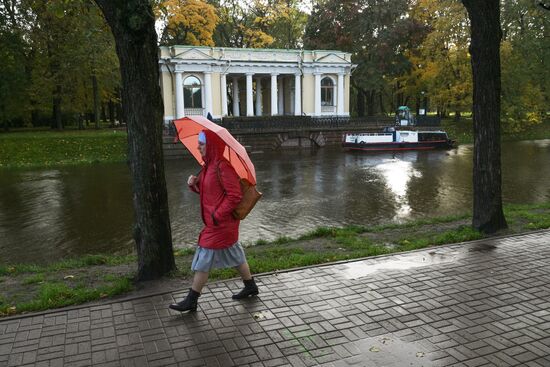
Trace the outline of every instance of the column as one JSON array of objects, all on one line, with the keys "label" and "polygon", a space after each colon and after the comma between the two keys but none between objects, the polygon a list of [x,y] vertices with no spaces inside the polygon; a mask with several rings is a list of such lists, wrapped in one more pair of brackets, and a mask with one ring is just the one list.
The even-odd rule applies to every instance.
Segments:
[{"label": "column", "polygon": [[316,116],[320,116],[321,114],[321,73],[314,73],[314,104],[315,102],[314,109],[314,115]]},{"label": "column", "polygon": [[184,107],[184,100],[183,83],[182,72],[176,72],[175,90],[176,94],[176,118],[181,118],[185,116]]},{"label": "column", "polygon": [[211,72],[204,72],[205,86],[204,90],[205,96],[205,108],[204,115],[207,116],[209,112],[212,116],[213,115],[212,106],[212,85]]},{"label": "column", "polygon": [[246,105],[247,103],[246,110],[246,115],[249,116],[253,116],[253,90],[252,79],[253,73],[247,73],[246,76]]},{"label": "column", "polygon": [[221,73],[220,77],[221,87],[220,85],[221,93],[221,109],[222,117],[224,117],[228,115],[227,104],[227,86],[226,75],[225,73]]},{"label": "column", "polygon": [[233,116],[237,117],[240,116],[239,105],[239,94],[238,77],[234,75],[233,80]]},{"label": "column", "polygon": [[271,74],[271,115],[273,116],[278,114],[277,103],[278,105],[277,90],[277,75],[279,75],[275,73]]},{"label": "column", "polygon": [[262,114],[262,97],[263,99],[262,92],[262,80],[260,77],[256,78],[256,101],[255,108],[256,106],[256,111],[255,115],[257,116],[261,116]]},{"label": "column", "polygon": [[284,78],[282,77],[278,79],[278,113],[282,115],[284,114]]},{"label": "column", "polygon": [[301,75],[302,74],[299,73],[295,74],[295,84],[294,105],[294,115],[298,116],[302,114],[301,107],[301,79]]},{"label": "column", "polygon": [[337,115],[340,115],[339,116],[344,114],[344,73],[339,73],[338,75],[337,88]]},{"label": "column", "polygon": [[289,90],[289,102],[290,100],[289,106],[289,110],[287,111],[290,115],[294,115],[295,113],[295,105],[294,107],[295,101],[295,92],[294,88],[288,88]]}]

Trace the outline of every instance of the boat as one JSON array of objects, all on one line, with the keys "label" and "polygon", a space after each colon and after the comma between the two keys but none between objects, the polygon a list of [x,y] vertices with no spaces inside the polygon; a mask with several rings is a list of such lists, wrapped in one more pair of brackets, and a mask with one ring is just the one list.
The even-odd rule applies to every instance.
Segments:
[{"label": "boat", "polygon": [[386,127],[381,133],[347,133],[343,135],[342,145],[344,149],[349,150],[376,151],[405,150],[421,150],[444,149],[452,149],[456,143],[453,140],[449,139],[446,132],[441,130],[433,131],[411,130],[398,130],[392,127]]}]

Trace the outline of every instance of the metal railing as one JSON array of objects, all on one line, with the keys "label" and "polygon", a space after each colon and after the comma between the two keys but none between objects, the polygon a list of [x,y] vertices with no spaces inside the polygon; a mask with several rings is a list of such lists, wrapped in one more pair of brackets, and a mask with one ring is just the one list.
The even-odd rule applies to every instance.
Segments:
[{"label": "metal railing", "polygon": [[195,116],[199,115],[203,116],[204,114],[204,109],[202,108],[185,108],[184,111],[185,115],[191,116]]},{"label": "metal railing", "polygon": [[267,116],[263,117],[245,117],[225,118],[220,121],[215,121],[230,131],[237,130],[266,131],[280,130],[287,131],[291,130],[320,129],[338,129],[354,127],[377,127],[388,126],[388,124],[393,124],[393,118],[387,117],[375,117],[353,118],[342,116],[310,117],[312,116]]},{"label": "metal railing", "polygon": [[[430,130],[440,125],[435,120],[430,124],[426,124],[424,120],[422,125],[400,127],[395,125],[395,118],[386,116],[349,117],[343,116],[325,116],[321,117],[301,116],[256,116],[226,117],[220,120],[215,120],[216,123],[226,128],[232,132],[255,133],[267,132],[271,133],[276,132],[305,131],[304,130],[316,131],[323,130],[356,130],[363,129],[371,131],[381,129],[385,127],[394,127],[398,129],[416,129],[421,128]],[[165,131],[165,135],[175,136],[175,128],[171,123]]]}]

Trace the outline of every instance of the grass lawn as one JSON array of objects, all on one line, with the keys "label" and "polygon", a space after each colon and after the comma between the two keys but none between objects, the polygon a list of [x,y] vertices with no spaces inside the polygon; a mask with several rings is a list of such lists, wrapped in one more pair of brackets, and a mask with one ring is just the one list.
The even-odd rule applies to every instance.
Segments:
[{"label": "grass lawn", "polygon": [[121,162],[127,160],[127,135],[125,130],[104,130],[42,131],[20,132],[4,133],[0,134],[0,168],[9,167],[45,167],[57,165],[80,164],[86,164],[104,162]]},{"label": "grass lawn", "polygon": [[[125,130],[107,128],[100,130],[76,130],[56,131],[40,129],[17,132],[0,133],[0,168],[28,167],[33,168],[63,165],[88,164],[107,162],[123,162],[127,160],[127,135]],[[442,128],[446,130],[451,138],[457,140],[459,144],[473,143],[473,131],[471,118],[463,117],[459,123],[451,119],[443,120]],[[550,119],[541,124],[535,125],[520,133],[508,134],[503,134],[502,139],[506,141],[521,140],[550,139]]]},{"label": "grass lawn", "polygon": [[[450,138],[456,140],[460,144],[469,144],[473,143],[473,122],[471,118],[462,118],[458,123],[451,119],[446,119],[442,121],[442,127],[448,134]],[[503,132],[501,137],[503,141],[516,141],[527,140],[550,139],[550,120],[543,121],[543,123],[531,126],[524,131],[516,133],[507,133]]]}]

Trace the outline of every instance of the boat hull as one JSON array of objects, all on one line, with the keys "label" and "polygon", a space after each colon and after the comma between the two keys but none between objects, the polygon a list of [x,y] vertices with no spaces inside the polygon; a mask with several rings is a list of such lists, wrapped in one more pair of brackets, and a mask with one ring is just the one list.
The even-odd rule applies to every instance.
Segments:
[{"label": "boat hull", "polygon": [[453,141],[442,140],[440,141],[412,142],[395,142],[373,143],[348,143],[344,142],[342,145],[344,149],[349,150],[374,151],[391,151],[414,150],[423,150],[446,149],[453,149]]}]

